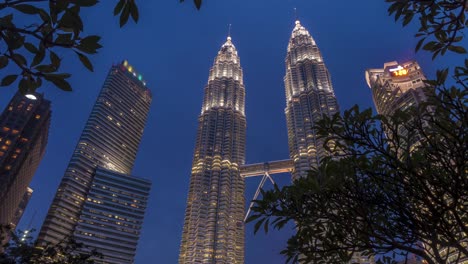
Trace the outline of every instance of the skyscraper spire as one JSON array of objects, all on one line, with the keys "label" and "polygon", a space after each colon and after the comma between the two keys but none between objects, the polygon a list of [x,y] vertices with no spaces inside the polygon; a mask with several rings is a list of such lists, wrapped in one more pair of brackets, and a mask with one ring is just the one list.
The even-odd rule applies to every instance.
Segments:
[{"label": "skyscraper spire", "polygon": [[245,163],[245,144],[246,122],[244,113],[245,99],[245,91],[239,57],[229,34],[226,41],[221,47],[210,71],[200,116],[191,174],[179,260],[179,264],[193,263],[244,264],[244,191],[245,187],[244,180],[240,175],[240,166]]}]

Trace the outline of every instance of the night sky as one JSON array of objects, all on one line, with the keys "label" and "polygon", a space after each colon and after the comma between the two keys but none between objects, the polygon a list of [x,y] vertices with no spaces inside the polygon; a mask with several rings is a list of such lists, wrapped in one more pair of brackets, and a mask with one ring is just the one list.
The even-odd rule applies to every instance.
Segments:
[{"label": "night sky", "polygon": [[[137,176],[152,179],[153,186],[135,263],[177,263],[198,117],[202,103],[203,92],[213,60],[227,36],[228,24],[232,24],[231,36],[240,56],[246,90],[247,140],[247,164],[288,158],[287,136],[285,119],[284,64],[287,44],[294,25],[294,7],[302,24],[310,31],[321,51],[332,78],[334,89],[342,111],[358,103],[364,109],[372,106],[371,93],[364,80],[364,69],[382,67],[384,62],[394,61],[418,60],[429,78],[434,77],[435,69],[461,62],[461,58],[447,56],[433,63],[427,53],[414,54],[416,24],[404,29],[386,14],[387,4],[382,0],[363,0],[359,1],[275,0],[238,1],[230,0],[205,0],[201,11],[197,11],[190,0],[182,4],[177,1],[137,1],[140,8],[140,22],[136,25],[131,23],[120,31],[117,18],[112,17],[114,1],[102,1],[99,6],[84,13],[86,33],[102,35],[103,48],[92,60],[96,72],[91,73],[84,69],[72,53],[63,50],[57,53],[64,58],[62,70],[74,73],[70,81],[75,90],[68,94],[48,84],[40,89],[52,103],[53,111],[47,151],[31,184],[34,194],[19,226],[22,230],[30,225],[38,230],[41,225],[102,84],[111,65],[126,59],[147,82],[153,94],[153,101],[133,173]],[[284,263],[284,258],[279,254],[292,230],[253,235],[253,225],[246,227],[246,263]],[[16,89],[0,88],[0,109],[4,109]],[[246,202],[252,198],[260,178],[247,179]],[[275,179],[282,185],[289,183],[289,175],[274,175]]]}]

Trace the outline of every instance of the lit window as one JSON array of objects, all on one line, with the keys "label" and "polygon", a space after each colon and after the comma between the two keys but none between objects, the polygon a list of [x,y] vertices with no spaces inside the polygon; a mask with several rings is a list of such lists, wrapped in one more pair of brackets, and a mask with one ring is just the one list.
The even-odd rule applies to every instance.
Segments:
[{"label": "lit window", "polygon": [[10,128],[6,127],[3,127],[3,131],[7,132],[10,131]]},{"label": "lit window", "polygon": [[11,169],[11,165],[7,165],[6,167],[5,165],[5,170],[10,170]]},{"label": "lit window", "polygon": [[11,140],[6,140],[5,144],[7,145],[11,145]]},{"label": "lit window", "polygon": [[40,119],[41,116],[40,115],[36,115],[35,117],[36,119]]},{"label": "lit window", "polygon": [[7,150],[9,148],[5,145],[4,145],[0,148],[3,150]]}]

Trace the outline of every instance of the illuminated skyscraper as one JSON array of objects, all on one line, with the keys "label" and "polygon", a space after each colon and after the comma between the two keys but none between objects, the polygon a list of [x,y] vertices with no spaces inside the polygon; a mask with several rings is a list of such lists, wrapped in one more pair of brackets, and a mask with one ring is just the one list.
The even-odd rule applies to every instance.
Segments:
[{"label": "illuminated skyscraper", "polygon": [[404,110],[411,106],[417,105],[422,102],[427,100],[428,92],[429,92],[424,82],[426,79],[419,65],[416,61],[411,61],[401,64],[400,65],[397,61],[385,63],[383,69],[370,69],[366,71],[365,75],[367,83],[372,92],[372,94],[375,106],[378,113],[384,115],[391,115],[396,109]]},{"label": "illuminated skyscraper", "polygon": [[339,111],[339,107],[334,92],[330,76],[317,45],[307,29],[302,26],[299,21],[296,21],[287,49],[286,64],[286,74],[284,78],[286,93],[286,110],[285,108],[288,132],[288,138],[290,157],[294,162],[293,179],[306,176],[311,167],[317,167],[321,158],[326,157],[326,150],[322,147],[323,140],[318,139],[313,127],[323,116],[331,116]]},{"label": "illuminated skyscraper", "polygon": [[195,263],[211,263],[244,264],[244,191],[245,187],[244,180],[240,175],[239,167],[245,163],[245,144],[246,122],[244,110],[245,90],[239,56],[229,36],[222,46],[209,73],[208,83],[205,87],[205,92],[203,104],[200,116],[190,182],[179,260],[180,264]]},{"label": "illuminated skyscraper", "polygon": [[[333,88],[330,75],[326,67],[319,49],[314,40],[306,28],[301,25],[300,21],[296,21],[287,49],[286,64],[286,74],[284,78],[286,93],[286,110],[285,108],[288,132],[288,138],[290,157],[294,164],[294,168],[292,173],[293,179],[306,176],[310,168],[318,166],[321,159],[327,156],[327,152],[323,147],[323,140],[318,138],[316,132],[313,128],[319,120],[326,116],[330,117],[339,111],[339,106]],[[356,252],[350,262],[354,264],[374,264],[374,257],[366,257]]]},{"label": "illuminated skyscraper", "polygon": [[[434,87],[425,83],[426,78],[419,64],[415,61],[409,61],[401,64],[395,61],[384,64],[384,67],[380,69],[368,69],[365,73],[367,83],[372,92],[375,107],[378,113],[384,115],[391,115],[397,110],[405,110],[410,107],[419,105],[428,100],[428,97],[435,94]],[[438,254],[444,258],[447,257],[447,263],[453,264],[464,263],[468,263],[468,257],[457,250],[441,247]],[[408,136],[408,132],[404,126],[399,126],[397,131],[398,135]],[[412,146],[418,145],[422,139],[414,136],[413,134]],[[386,131],[388,137],[392,136],[391,131]],[[421,263],[415,261],[407,263]],[[435,254],[432,251],[429,255]],[[430,247],[427,248],[430,252]]]},{"label": "illuminated skyscraper", "polygon": [[[72,156],[40,232],[38,240],[42,242],[56,243],[67,237],[75,237],[86,245],[92,244],[90,240],[99,241],[109,251],[101,252],[108,256],[111,250],[117,254],[122,251],[117,247],[103,243],[107,239],[111,239],[111,235],[104,233],[102,228],[97,225],[100,221],[104,221],[103,208],[108,209],[108,215],[114,215],[113,219],[106,219],[111,227],[119,222],[124,226],[128,223],[131,227],[124,230],[118,230],[114,228],[114,235],[123,237],[128,235],[132,237],[136,234],[138,239],[141,222],[127,222],[115,216],[124,215],[125,211],[131,212],[134,208],[130,197],[125,198],[130,201],[119,208],[114,205],[115,201],[106,197],[106,188],[112,188],[117,183],[107,182],[108,187],[101,187],[103,194],[98,194],[96,188],[97,167],[125,175],[130,175],[134,163],[145,125],[152,97],[150,92],[142,78],[126,60],[122,64],[113,65],[110,70]],[[97,207],[96,229],[87,233],[91,234],[86,242],[76,235],[77,225],[85,226],[86,214],[91,202],[95,202]],[[116,192],[116,200],[121,199],[121,194]],[[129,190],[127,196],[132,196],[133,190]],[[110,263],[131,263],[133,262],[123,261]],[[118,179],[117,175],[113,179]]]},{"label": "illuminated skyscraper", "polygon": [[35,100],[26,97],[17,92],[8,105],[0,117],[0,224],[16,226],[20,219],[32,192],[28,187],[38,166],[45,152],[48,139],[48,133],[51,115],[50,101],[44,99],[42,94],[35,94]]}]

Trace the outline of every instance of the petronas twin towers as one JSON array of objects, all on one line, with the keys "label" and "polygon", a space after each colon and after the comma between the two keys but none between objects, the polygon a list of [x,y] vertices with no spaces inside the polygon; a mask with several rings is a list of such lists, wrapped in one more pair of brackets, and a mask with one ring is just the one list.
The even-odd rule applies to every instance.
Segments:
[{"label": "petronas twin towers", "polygon": [[[246,131],[245,102],[245,88],[243,82],[243,74],[237,51],[229,36],[218,53],[210,72],[200,116],[193,162],[179,259],[179,263],[213,263],[240,264],[244,263],[244,228],[245,200],[244,196],[245,184],[240,168],[245,162],[245,141]],[[286,74],[284,78],[286,93],[286,112],[290,156],[293,165],[292,172],[293,178],[303,177],[312,166],[317,166],[320,159],[325,155],[322,144],[311,127],[324,116],[338,112],[338,106],[333,90],[330,77],[318,47],[308,31],[297,21],[289,42],[286,59]]]}]

